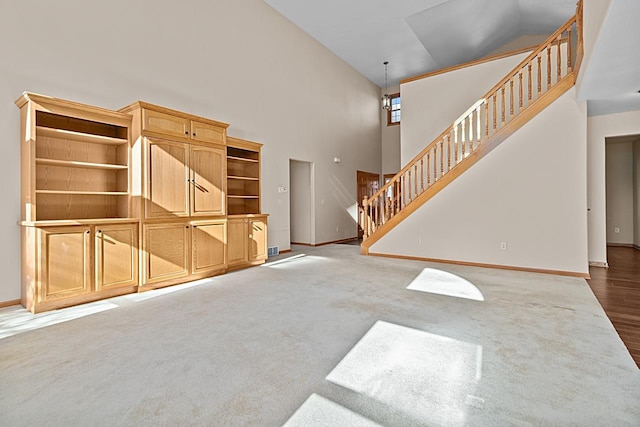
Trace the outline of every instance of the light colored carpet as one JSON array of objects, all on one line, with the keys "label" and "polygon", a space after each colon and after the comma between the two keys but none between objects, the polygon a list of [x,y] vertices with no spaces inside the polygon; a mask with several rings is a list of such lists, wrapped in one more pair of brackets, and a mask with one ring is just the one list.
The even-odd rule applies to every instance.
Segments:
[{"label": "light colored carpet", "polygon": [[[92,305],[35,316],[14,308],[0,310],[0,326],[6,337],[0,340],[0,426],[145,426],[178,425],[221,426],[405,425],[462,426],[530,425],[539,426],[640,426],[640,373],[584,280],[564,277],[360,256],[357,246],[331,245],[318,248],[299,247],[278,259],[307,254],[291,260],[223,275],[191,285],[118,298]],[[33,329],[59,318],[67,321]]]}]

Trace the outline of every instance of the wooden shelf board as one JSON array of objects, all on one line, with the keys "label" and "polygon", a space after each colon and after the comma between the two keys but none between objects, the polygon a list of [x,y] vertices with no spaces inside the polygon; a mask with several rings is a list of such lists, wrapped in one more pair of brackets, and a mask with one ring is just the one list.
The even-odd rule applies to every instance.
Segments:
[{"label": "wooden shelf board", "polygon": [[115,196],[127,196],[129,192],[112,192],[90,191],[78,191],[56,190],[36,190],[36,194],[48,194],[71,195],[92,195]]},{"label": "wooden shelf board", "polygon": [[227,195],[228,198],[241,199],[259,199],[259,196],[255,195]]},{"label": "wooden shelf board", "polygon": [[21,221],[17,223],[21,226],[61,226],[82,225],[101,224],[99,225],[107,224],[130,223],[139,223],[141,219],[135,218],[93,218],[91,219],[75,219],[53,220]]},{"label": "wooden shelf board", "polygon": [[109,145],[123,145],[128,143],[128,139],[117,138],[79,132],[60,129],[50,128],[39,126],[36,127],[37,136],[50,137],[60,139]]},{"label": "wooden shelf board", "polygon": [[228,154],[227,159],[228,160],[233,160],[247,162],[255,163],[259,163],[259,160],[255,159],[243,158],[244,157],[229,156]]},{"label": "wooden shelf board", "polygon": [[242,180],[259,181],[259,178],[242,176],[235,176],[229,175],[228,174],[227,179]]},{"label": "wooden shelf board", "polygon": [[129,168],[125,165],[105,164],[84,162],[59,160],[43,158],[36,158],[36,164],[52,166],[69,167],[91,169],[114,170],[125,170]]}]

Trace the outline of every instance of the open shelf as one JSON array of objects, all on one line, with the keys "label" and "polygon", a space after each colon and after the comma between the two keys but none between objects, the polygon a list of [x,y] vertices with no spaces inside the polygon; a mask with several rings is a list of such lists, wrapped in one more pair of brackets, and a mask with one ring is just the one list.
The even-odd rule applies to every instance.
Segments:
[{"label": "open shelf", "polygon": [[232,156],[228,155],[227,158],[229,160],[233,160],[237,161],[255,163],[259,163],[259,160],[257,159],[246,158],[242,157]]},{"label": "open shelf", "polygon": [[232,195],[230,194],[226,197],[230,198],[241,199],[259,199],[260,196],[254,195],[256,196],[250,195]]},{"label": "open shelf", "polygon": [[73,191],[65,190],[36,190],[36,194],[49,194],[72,195],[93,195],[116,196],[127,196],[129,192],[113,192],[91,191],[79,191],[71,190]]},{"label": "open shelf", "polygon": [[125,138],[117,138],[105,136],[62,129],[58,129],[40,126],[36,126],[36,131],[38,136],[83,142],[95,143],[95,144],[118,145],[128,144],[128,140]]},{"label": "open shelf", "polygon": [[240,180],[259,181],[259,178],[252,177],[238,176],[229,176],[228,174],[227,179]]},{"label": "open shelf", "polygon": [[109,164],[64,160],[51,159],[47,158],[36,158],[36,164],[42,165],[64,167],[82,168],[89,169],[114,170],[125,170],[129,168],[125,165]]}]

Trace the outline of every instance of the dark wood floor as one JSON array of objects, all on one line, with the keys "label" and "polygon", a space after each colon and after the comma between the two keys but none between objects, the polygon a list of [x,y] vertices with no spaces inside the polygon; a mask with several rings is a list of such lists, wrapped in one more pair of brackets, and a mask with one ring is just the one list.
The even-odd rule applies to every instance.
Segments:
[{"label": "dark wood floor", "polygon": [[640,250],[626,247],[607,247],[609,268],[590,267],[591,278],[588,283],[638,366],[640,367]]}]

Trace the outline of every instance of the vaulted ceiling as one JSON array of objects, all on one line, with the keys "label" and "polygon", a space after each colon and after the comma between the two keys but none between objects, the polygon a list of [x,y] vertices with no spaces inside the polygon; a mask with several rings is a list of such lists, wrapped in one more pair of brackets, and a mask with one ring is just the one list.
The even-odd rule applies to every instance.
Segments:
[{"label": "vaulted ceiling", "polygon": [[[383,61],[389,61],[388,71],[389,85],[397,84],[400,80],[484,57],[498,51],[505,46],[516,48],[538,43],[554,31],[574,14],[577,0],[298,0],[263,0],[381,88],[385,86]],[[605,0],[611,3],[591,59],[579,95],[581,99],[589,100],[590,113],[602,114],[640,109],[640,55],[636,54],[640,33],[640,0]]]}]

